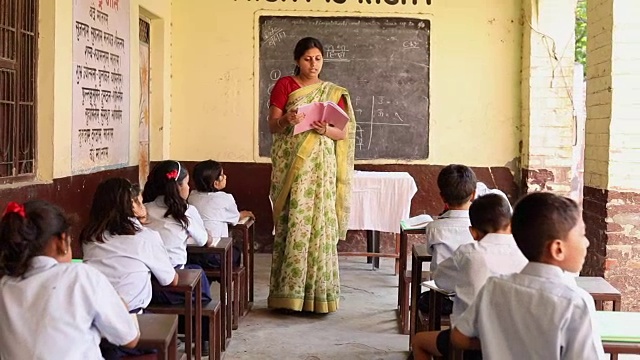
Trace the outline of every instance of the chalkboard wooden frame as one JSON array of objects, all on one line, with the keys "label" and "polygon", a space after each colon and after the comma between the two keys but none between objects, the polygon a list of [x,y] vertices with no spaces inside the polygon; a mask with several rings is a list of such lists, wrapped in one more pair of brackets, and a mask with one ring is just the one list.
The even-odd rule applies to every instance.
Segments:
[{"label": "chalkboard wooden frame", "polygon": [[258,122],[257,127],[258,157],[270,157],[271,135],[268,129],[268,100],[270,92],[278,78],[292,74],[294,68],[293,49],[300,37],[313,36],[321,40],[325,48],[325,62],[321,78],[345,87],[349,90],[356,115],[357,126],[356,137],[356,160],[380,159],[403,160],[416,160],[427,159],[429,154],[429,124],[430,20],[422,18],[387,17],[265,15],[257,15],[257,84]]}]

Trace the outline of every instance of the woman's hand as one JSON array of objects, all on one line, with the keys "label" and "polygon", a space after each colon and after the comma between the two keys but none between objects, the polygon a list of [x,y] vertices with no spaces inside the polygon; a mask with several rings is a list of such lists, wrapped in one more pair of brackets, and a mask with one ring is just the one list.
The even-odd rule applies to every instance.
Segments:
[{"label": "woman's hand", "polygon": [[304,119],[305,115],[304,113],[298,113],[298,108],[293,108],[295,109],[291,109],[286,113],[285,113],[279,121],[281,125],[285,126],[285,124],[294,126],[299,123]]},{"label": "woman's hand", "polygon": [[250,211],[240,211],[240,219],[248,217],[254,219],[256,219],[255,218],[254,214]]},{"label": "woman's hand", "polygon": [[321,135],[325,135],[329,126],[328,123],[323,120],[318,120],[313,122],[312,121],[311,125],[317,133]]}]

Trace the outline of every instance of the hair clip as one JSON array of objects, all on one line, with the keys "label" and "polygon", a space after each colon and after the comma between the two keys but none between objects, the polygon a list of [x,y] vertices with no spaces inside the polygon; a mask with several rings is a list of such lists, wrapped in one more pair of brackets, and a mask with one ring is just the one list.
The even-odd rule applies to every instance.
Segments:
[{"label": "hair clip", "polygon": [[179,172],[177,172],[179,171],[174,169],[166,174],[166,177],[171,180],[177,180]]},{"label": "hair clip", "polygon": [[9,213],[15,213],[19,214],[22,218],[26,218],[26,214],[25,209],[23,205],[16,202],[10,202],[5,209],[2,216],[3,217]]}]

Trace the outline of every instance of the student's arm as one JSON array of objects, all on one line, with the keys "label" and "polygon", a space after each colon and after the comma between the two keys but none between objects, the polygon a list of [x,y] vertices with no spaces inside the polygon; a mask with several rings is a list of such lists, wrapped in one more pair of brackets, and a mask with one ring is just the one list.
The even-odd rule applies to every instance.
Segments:
[{"label": "student's arm", "polygon": [[158,281],[159,284],[163,286],[176,286],[178,279],[178,275],[171,263],[170,259],[162,242],[160,235],[156,232],[152,230],[145,230],[147,231],[140,232],[138,236],[145,236],[140,240],[145,241],[145,258],[143,261]]},{"label": "student's arm", "polygon": [[442,289],[451,292],[455,291],[456,286],[459,280],[463,274],[461,274],[456,262],[457,253],[453,253],[455,255],[439,263],[433,275],[433,278],[437,286]]},{"label": "student's arm", "polygon": [[103,274],[94,269],[90,268],[87,275],[91,284],[91,293],[86,295],[93,300],[95,313],[93,324],[98,330],[102,336],[106,338],[110,343],[120,346],[135,347],[139,340],[139,331],[134,319],[130,315],[126,306],[116,291]]},{"label": "student's arm", "polygon": [[189,219],[189,224],[187,230],[190,236],[196,244],[200,246],[204,246],[208,244],[209,238],[208,233],[205,228],[204,223],[197,209],[193,205],[188,205],[186,213]]},{"label": "student's arm", "polygon": [[475,337],[469,337],[461,333],[458,329],[454,327],[451,333],[451,340],[455,347],[466,350],[480,350],[481,348],[480,340]]},{"label": "student's arm", "polygon": [[586,360],[599,359],[606,359],[604,352],[601,339],[594,320],[595,308],[592,300],[590,301],[583,301],[575,306],[568,314],[568,320],[564,329],[561,328],[560,334],[563,338],[560,343],[565,345],[561,355],[563,359],[582,359]]}]

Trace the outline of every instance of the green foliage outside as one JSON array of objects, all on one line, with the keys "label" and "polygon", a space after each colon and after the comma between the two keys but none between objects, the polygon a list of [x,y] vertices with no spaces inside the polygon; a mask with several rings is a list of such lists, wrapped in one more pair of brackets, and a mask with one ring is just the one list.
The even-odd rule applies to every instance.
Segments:
[{"label": "green foliage outside", "polygon": [[587,32],[587,0],[578,0],[576,12],[575,36],[575,61],[583,65],[586,72]]}]

